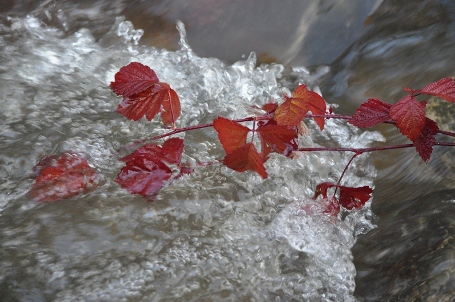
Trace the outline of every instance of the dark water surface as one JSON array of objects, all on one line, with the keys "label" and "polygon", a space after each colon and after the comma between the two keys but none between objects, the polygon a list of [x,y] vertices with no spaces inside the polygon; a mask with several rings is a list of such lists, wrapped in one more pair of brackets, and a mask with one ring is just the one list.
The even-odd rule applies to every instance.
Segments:
[{"label": "dark water surface", "polygon": [[[375,187],[373,202],[363,211],[350,214],[336,224],[322,216],[302,216],[298,207],[311,205],[310,198],[317,182],[336,181],[349,157],[338,154],[306,154],[291,163],[279,157],[270,161],[270,179],[264,182],[252,175],[240,175],[219,167],[201,170],[163,191],[155,203],[147,203],[141,198],[127,194],[112,181],[121,166],[116,149],[135,140],[160,133],[159,123],[129,123],[114,113],[118,101],[107,87],[117,69],[135,59],[152,66],[181,96],[182,106],[194,110],[182,117],[182,125],[209,122],[216,116],[243,117],[238,108],[280,97],[284,85],[291,90],[299,82],[319,86],[328,103],[338,104],[337,112],[351,114],[358,104],[373,96],[391,104],[404,95],[401,87],[419,88],[442,77],[455,76],[455,1],[322,1],[243,1],[239,0],[149,1],[5,1],[0,4],[0,88],[1,120],[0,167],[0,296],[3,301],[394,301],[455,301],[455,186],[454,151],[436,147],[431,161],[425,165],[413,150],[382,152],[360,159],[345,179],[351,186],[370,185]],[[103,185],[91,194],[52,204],[36,204],[27,196],[32,168],[42,156],[70,150],[87,154],[93,164],[105,177]],[[330,122],[323,133],[318,135],[313,124],[308,125],[316,134],[305,143],[311,145],[328,139],[328,144],[359,146],[378,145],[382,139],[377,133],[361,133],[340,123]],[[193,163],[211,161],[223,155],[214,148],[212,131],[186,134],[185,159]],[[455,109],[430,100],[428,112],[454,132]],[[395,129],[386,126],[376,129],[391,142],[406,143]],[[178,19],[185,24],[190,50],[179,45]],[[251,50],[257,53],[257,63],[250,55]]]}]

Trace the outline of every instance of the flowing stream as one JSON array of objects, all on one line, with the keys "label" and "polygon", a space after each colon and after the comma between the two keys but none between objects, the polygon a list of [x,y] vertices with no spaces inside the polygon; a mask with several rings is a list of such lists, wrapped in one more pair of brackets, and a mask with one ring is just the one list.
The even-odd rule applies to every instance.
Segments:
[{"label": "flowing stream", "polygon": [[[435,149],[434,159],[426,165],[410,150],[358,156],[342,181],[348,186],[375,186],[373,197],[362,210],[344,213],[338,221],[322,213],[323,205],[310,199],[318,182],[336,182],[351,154],[308,152],[291,159],[276,154],[265,164],[270,178],[263,180],[254,173],[238,173],[217,164],[197,167],[194,172],[165,187],[152,203],[121,188],[114,180],[122,165],[117,159],[131,151],[123,146],[166,132],[159,120],[131,122],[115,112],[120,100],[108,87],[119,68],[135,60],[151,67],[162,81],[170,84],[182,101],[182,115],[177,122],[179,127],[208,123],[218,116],[241,118],[253,114],[252,105],[261,105],[290,93],[300,82],[321,93],[338,110],[347,112],[371,96],[390,102],[398,100],[402,86],[417,88],[442,77],[455,75],[455,6],[449,1],[420,1],[402,6],[391,1],[340,1],[333,5],[325,1],[289,1],[281,11],[274,0],[266,10],[243,1],[196,1],[190,6],[183,1],[7,1],[0,9],[0,118],[0,295],[3,301],[376,301],[392,299],[411,300],[420,297],[451,301],[455,290],[454,229],[453,150]],[[82,153],[102,176],[100,187],[90,193],[54,203],[35,203],[28,194],[33,182],[33,168],[42,157],[67,151]],[[301,146],[367,147],[388,141],[405,142],[393,129],[379,127],[376,131],[361,131],[338,120],[328,120],[322,133],[313,121],[306,122],[312,135],[300,139]],[[213,128],[179,134],[185,141],[183,161],[196,166],[198,162],[214,162],[224,155]],[[436,103],[431,112],[454,129],[449,114],[454,108],[442,109]],[[276,20],[276,33],[262,30],[269,20]],[[405,14],[411,16],[398,27],[392,25]],[[329,33],[336,48],[323,43]],[[341,35],[330,33],[342,23]],[[258,24],[246,17],[257,13]]]}]

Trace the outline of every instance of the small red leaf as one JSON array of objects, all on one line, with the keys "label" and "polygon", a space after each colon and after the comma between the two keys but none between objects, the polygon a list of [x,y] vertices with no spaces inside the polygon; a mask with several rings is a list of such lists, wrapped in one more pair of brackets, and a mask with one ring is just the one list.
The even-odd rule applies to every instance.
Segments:
[{"label": "small red leaf", "polygon": [[424,104],[420,103],[412,96],[406,96],[397,103],[391,106],[390,111],[390,116],[395,122],[396,120],[396,125],[400,132],[408,137],[411,141],[415,141],[419,136],[425,124],[425,118]]},{"label": "small red leaf", "polygon": [[262,158],[252,143],[248,143],[239,148],[234,150],[225,156],[223,163],[228,167],[238,172],[242,172],[250,170],[254,171],[259,174],[263,179],[267,178],[267,173],[263,164]]},{"label": "small red leaf", "polygon": [[45,158],[38,163],[34,170],[37,177],[30,192],[31,197],[36,201],[41,202],[51,202],[69,198],[82,193],[87,193],[93,190],[99,185],[100,179],[99,175],[94,169],[90,167],[86,159],[79,154],[67,152],[62,154],[50,156]]},{"label": "small red leaf", "polygon": [[265,144],[278,153],[283,154],[287,156],[294,150],[298,148],[298,144],[296,140],[298,138],[296,128],[291,128],[287,126],[282,125],[266,124],[267,125],[260,126],[256,129],[257,133],[258,133],[262,143]]},{"label": "small red leaf", "polygon": [[354,188],[342,186],[338,186],[340,190],[340,205],[349,210],[354,208],[361,209],[364,205],[371,197],[373,190],[368,186],[358,187]]},{"label": "small red leaf", "polygon": [[446,100],[450,102],[455,103],[455,83],[454,79],[448,77],[440,80],[436,82],[434,82],[426,86],[421,90],[417,90],[416,92],[419,92],[423,94],[432,95]]},{"label": "small red leaf", "polygon": [[176,92],[172,89],[168,85],[164,83],[159,83],[164,86],[165,84],[168,88],[168,92],[167,96],[165,96],[162,103],[163,109],[161,113],[161,117],[164,124],[175,124],[175,122],[180,115],[181,113],[181,108],[179,98]]},{"label": "small red leaf", "polygon": [[[129,155],[119,159],[126,163],[115,180],[119,184],[133,194],[139,194],[150,198],[155,196],[160,189],[164,186],[167,181],[171,181],[182,176],[184,174],[188,174],[193,171],[188,168],[180,166],[184,145],[183,139],[178,138],[170,138],[164,142],[161,147],[152,143],[142,146]],[[180,169],[180,173],[174,177],[171,169],[167,164],[177,165]]]},{"label": "small red leaf", "polygon": [[392,105],[381,101],[377,99],[368,99],[368,101],[361,104],[356,110],[349,121],[353,125],[361,128],[366,127],[370,127],[381,123],[390,119],[389,112]]},{"label": "small red leaf", "polygon": [[115,81],[110,83],[111,88],[117,95],[121,95],[125,97],[131,96],[135,94],[139,93],[152,86],[159,81],[154,71],[149,67],[137,62],[133,62],[121,68],[115,75]]},{"label": "small red leaf", "polygon": [[414,142],[416,149],[418,153],[425,162],[429,161],[435,142],[435,136],[438,132],[439,129],[437,125],[432,119],[426,118],[426,122],[424,127],[418,138]]},{"label": "small red leaf", "polygon": [[213,121],[213,125],[218,134],[221,143],[226,153],[229,154],[233,151],[242,146],[246,144],[247,135],[250,130],[249,128],[238,123],[230,120],[223,117],[219,117]]},{"label": "small red leaf", "polygon": [[[302,84],[295,89],[292,98],[287,98],[275,111],[275,119],[279,125],[297,126],[300,123],[309,110],[315,115],[321,115],[325,114],[326,108],[326,104],[323,98],[315,92],[308,90],[304,84]],[[321,130],[324,128],[324,118],[318,116],[315,120]]]}]

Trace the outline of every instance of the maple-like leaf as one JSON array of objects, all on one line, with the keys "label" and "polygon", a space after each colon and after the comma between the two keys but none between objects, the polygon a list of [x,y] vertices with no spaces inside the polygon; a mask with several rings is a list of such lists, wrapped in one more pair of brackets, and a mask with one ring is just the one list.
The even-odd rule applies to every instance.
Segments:
[{"label": "maple-like leaf", "polygon": [[411,141],[415,141],[419,136],[422,130],[425,125],[425,120],[426,120],[424,108],[426,103],[421,103],[412,96],[408,95],[395,104],[391,106],[390,111],[390,117],[396,122],[396,126],[402,134],[406,135]]},{"label": "maple-like leaf", "polygon": [[226,153],[229,154],[233,151],[242,146],[246,144],[247,135],[250,130],[249,128],[238,123],[223,117],[219,117],[213,121],[213,125],[218,134],[219,139]]},{"label": "maple-like leaf", "polygon": [[436,96],[440,98],[444,99],[450,102],[455,103],[455,83],[454,79],[448,77],[440,80],[436,82],[431,83],[426,86],[421,90],[419,90],[413,91],[419,93]]},{"label": "maple-like leaf", "polygon": [[140,119],[145,116],[148,121],[152,120],[156,114],[161,113],[161,117],[164,124],[171,124],[175,127],[175,122],[181,114],[181,110],[180,101],[176,93],[167,83],[159,82],[158,78],[153,70],[147,66],[137,62],[133,62],[128,65],[121,68],[115,75],[115,81],[111,83],[111,89],[118,95],[123,96],[123,100],[116,110],[127,118],[135,121]]},{"label": "maple-like leaf", "polygon": [[340,190],[340,196],[339,201],[340,205],[349,210],[354,208],[361,209],[364,205],[371,197],[373,189],[368,186],[354,187],[338,186]]},{"label": "maple-like leaf", "polygon": [[379,124],[390,119],[389,113],[392,105],[381,101],[380,100],[371,98],[367,100],[367,102],[362,103],[356,110],[349,121],[353,125],[361,128],[366,127],[371,127],[375,125]]},{"label": "maple-like leaf", "polygon": [[51,202],[66,199],[82,193],[87,193],[93,190],[99,185],[101,178],[97,172],[88,164],[88,161],[80,154],[67,152],[57,155],[53,155],[45,158],[38,163],[34,170],[36,177],[35,182],[30,192],[32,199],[39,202]]},{"label": "maple-like leaf", "polygon": [[[181,161],[184,145],[183,139],[178,138],[170,138],[164,142],[161,147],[152,143],[142,146],[129,155],[119,159],[126,163],[115,180],[119,184],[133,194],[139,194],[146,197],[153,198],[166,183],[180,177],[184,174],[192,173],[192,169],[181,166]],[[180,169],[180,173],[174,176],[169,164],[175,165]]]},{"label": "maple-like leaf", "polygon": [[149,67],[138,62],[132,62],[127,65],[122,67],[115,75],[115,81],[110,84],[112,90],[118,95],[126,97],[139,93],[151,87],[155,84],[159,82],[159,80],[154,71]]},{"label": "maple-like leaf", "polygon": [[[274,117],[279,125],[297,126],[310,110],[314,115],[323,115],[326,111],[326,104],[323,98],[315,92],[308,90],[304,84],[300,84],[295,90],[291,98],[285,98],[285,100],[275,111]],[[324,128],[324,118],[318,116],[315,120],[321,130]]]},{"label": "maple-like leaf", "polygon": [[256,149],[253,143],[248,143],[234,150],[225,156],[223,163],[228,167],[238,172],[242,172],[250,170],[254,171],[259,174],[263,179],[267,178],[267,173],[263,164],[263,159]]},{"label": "maple-like leaf", "polygon": [[418,153],[422,159],[426,162],[428,162],[432,153],[435,142],[435,136],[438,132],[439,129],[437,125],[432,119],[426,118],[425,126],[419,136],[414,142],[415,147]]},{"label": "maple-like leaf", "polygon": [[255,130],[258,133],[262,143],[263,148],[266,146],[270,147],[274,151],[278,153],[283,154],[287,156],[294,150],[298,149],[297,137],[298,139],[297,130],[296,126],[292,128],[287,126],[281,125],[277,125],[273,123],[268,123],[259,127]]}]

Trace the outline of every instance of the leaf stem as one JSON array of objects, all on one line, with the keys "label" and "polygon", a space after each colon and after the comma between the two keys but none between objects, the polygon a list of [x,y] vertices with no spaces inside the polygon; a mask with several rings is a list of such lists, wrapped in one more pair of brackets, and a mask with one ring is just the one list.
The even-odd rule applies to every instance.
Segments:
[{"label": "leaf stem", "polygon": [[335,198],[335,196],[340,185],[341,185],[341,181],[345,174],[348,168],[354,159],[358,156],[364,152],[356,152],[350,159],[343,170],[341,174],[335,187],[334,194],[333,193],[333,198]]}]

